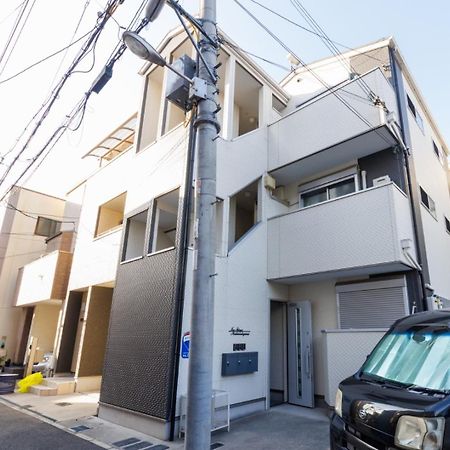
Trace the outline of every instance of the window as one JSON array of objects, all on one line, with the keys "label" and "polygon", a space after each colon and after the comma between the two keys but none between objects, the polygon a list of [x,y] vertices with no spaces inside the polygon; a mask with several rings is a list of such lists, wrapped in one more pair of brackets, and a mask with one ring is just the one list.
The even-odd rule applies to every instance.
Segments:
[{"label": "window", "polygon": [[450,235],[450,222],[448,218],[446,217],[445,218],[445,222],[446,230]]},{"label": "window", "polygon": [[416,110],[414,105],[412,101],[408,95],[407,96],[407,100],[408,106],[414,116],[416,116]]},{"label": "window", "polygon": [[141,151],[155,141],[158,137],[158,128],[161,122],[161,114],[163,98],[163,90],[164,70],[162,67],[158,67],[147,75],[143,100],[141,116],[140,121],[141,121],[139,134],[137,151]]},{"label": "window", "polygon": [[346,195],[347,195],[356,191],[356,187],[355,176],[351,176],[353,177],[328,184],[328,185],[301,192],[300,197],[300,205],[303,207],[311,206],[319,203]]},{"label": "window", "polygon": [[420,187],[420,192],[421,202],[423,206],[427,209],[434,218],[436,218],[436,212],[435,203],[433,199],[426,193],[422,187]]},{"label": "window", "polygon": [[247,186],[230,198],[230,213],[229,222],[230,226],[229,235],[229,248],[230,248],[257,224],[260,219],[259,203],[259,181],[256,181]]},{"label": "window", "polygon": [[125,238],[122,257],[122,261],[134,259],[143,256],[145,241],[148,210],[145,210],[127,219]]},{"label": "window", "polygon": [[161,196],[156,199],[154,204],[153,223],[152,237],[149,251],[152,253],[174,247],[176,242],[177,221],[179,201],[179,189],[177,189]]},{"label": "window", "polygon": [[438,158],[441,164],[445,164],[444,163],[445,158],[444,153],[437,145],[434,140],[432,140],[433,148],[434,152]]},{"label": "window", "polygon": [[100,206],[98,212],[96,228],[95,232],[95,236],[98,236],[116,228],[122,225],[123,222],[126,193],[123,193]]},{"label": "window", "polygon": [[238,63],[236,63],[235,82],[234,105],[234,115],[233,119],[234,123],[234,127],[233,137],[241,136],[258,128],[260,119],[259,116],[259,100],[262,84]]},{"label": "window", "polygon": [[51,219],[39,216],[37,219],[37,221],[34,233],[36,235],[48,237],[52,237],[59,233],[61,226],[61,222]]},{"label": "window", "polygon": [[410,97],[407,94],[407,100],[408,106],[411,112],[414,116],[417,124],[422,132],[423,134],[424,132],[424,125],[423,120],[421,116],[415,106]]}]

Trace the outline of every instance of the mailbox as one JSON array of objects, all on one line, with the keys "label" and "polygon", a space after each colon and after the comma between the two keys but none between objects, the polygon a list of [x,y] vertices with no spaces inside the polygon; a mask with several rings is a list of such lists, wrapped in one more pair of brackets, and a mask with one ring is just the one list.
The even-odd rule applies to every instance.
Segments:
[{"label": "mailbox", "polygon": [[259,371],[258,370],[258,352],[241,352],[239,353],[226,353],[222,354],[222,376],[229,376],[247,374]]}]

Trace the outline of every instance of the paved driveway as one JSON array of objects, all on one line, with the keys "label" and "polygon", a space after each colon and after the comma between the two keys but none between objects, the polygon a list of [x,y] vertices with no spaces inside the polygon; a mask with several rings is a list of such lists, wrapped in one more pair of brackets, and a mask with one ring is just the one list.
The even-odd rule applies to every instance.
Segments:
[{"label": "paved driveway", "polygon": [[320,410],[311,410],[289,405],[281,405],[266,412],[238,420],[233,422],[230,433],[222,432],[213,434],[212,443],[224,443],[223,450],[241,449],[254,450],[329,450],[329,422],[326,411]]}]

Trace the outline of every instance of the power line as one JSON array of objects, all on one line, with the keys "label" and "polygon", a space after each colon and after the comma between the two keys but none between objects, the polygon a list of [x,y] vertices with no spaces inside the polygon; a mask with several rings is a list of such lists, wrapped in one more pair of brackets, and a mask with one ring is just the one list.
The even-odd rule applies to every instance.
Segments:
[{"label": "power line", "polygon": [[68,49],[79,42],[90,34],[94,30],[92,29],[77,39],[66,46],[43,58],[35,62],[9,77],[0,81],[0,85],[5,83],[17,77],[38,65],[48,60],[64,51]]},{"label": "power line", "polygon": [[21,7],[23,6],[23,4],[28,0],[25,0],[22,2],[17,6],[1,20],[0,21],[0,25],[4,23],[10,17]]},{"label": "power line", "polygon": [[[21,36],[25,26],[34,7],[36,0],[34,0],[30,7],[24,20],[19,31],[18,32],[16,38],[15,36],[15,41],[3,65],[3,67],[0,71],[0,75],[3,73],[11,56],[14,51],[17,44]],[[4,51],[0,60],[2,60],[11,42],[17,28],[15,25],[14,29],[14,33],[11,35],[11,39],[9,39]],[[22,17],[25,10],[28,5],[28,0],[24,7],[19,16],[20,18],[17,23],[18,26],[20,21]]]},{"label": "power line", "polygon": [[[307,22],[311,26],[317,31],[317,34],[325,45],[346,70],[351,69],[353,73],[355,71],[350,62],[345,59],[339,50],[326,33],[323,29],[311,15],[301,3],[299,0],[291,0],[291,3],[294,7]],[[372,90],[364,80],[360,78],[355,78],[356,83],[360,86],[364,93],[365,92],[369,99],[373,100],[375,96]]]},{"label": "power line", "polygon": [[[338,94],[337,90],[332,90],[332,88],[317,74],[298,56],[276,35],[245,7],[241,4],[239,0],[234,0],[236,4],[237,4],[261,27],[289,53],[293,55],[308,72],[315,78],[329,91],[348,109],[356,116],[365,124],[370,128],[374,128],[372,124],[364,117],[352,106],[343,98]],[[392,144],[382,134],[377,132],[383,140],[390,145]]]},{"label": "power line", "polygon": [[71,38],[68,46],[66,46],[65,50],[66,50],[59,64],[52,80],[50,84],[50,90],[53,85],[60,70],[67,55],[68,51],[74,40],[82,21],[89,5],[91,0],[86,0],[80,18],[79,18],[74,31]]},{"label": "power line", "polygon": [[292,69],[270,60],[261,56],[259,56],[247,50],[246,50],[235,44],[226,39],[223,35],[219,35],[219,38],[220,42],[224,43],[233,48],[251,56],[262,61],[289,72],[293,71],[292,70]]},{"label": "power line", "polygon": [[[13,188],[26,174],[38,159],[42,156],[38,164],[33,167],[33,171],[29,174],[28,179],[39,167],[55,146],[64,133],[69,129],[70,125],[77,115],[81,112],[82,114],[81,120],[75,129],[78,129],[82,122],[87,102],[93,91],[93,85],[85,94],[81,101],[79,101],[70,114],[66,116],[66,117],[62,124],[60,125],[41,149],[31,160],[30,164],[26,167],[15,181],[9,187],[0,199],[0,201],[5,199],[5,198]],[[123,54],[126,48],[125,43],[119,42],[115,47],[109,58],[107,63],[104,68],[108,66],[112,69],[113,66]],[[140,14],[141,14],[147,0],[143,0],[139,8],[127,28],[129,29],[136,24]],[[135,30],[138,34],[145,27],[148,21],[144,18]]]},{"label": "power line", "polygon": [[[303,26],[298,23],[279,13],[256,0],[248,0],[250,1],[271,13],[277,16],[287,22],[307,32],[317,36],[322,37],[320,33]],[[346,49],[360,54],[383,63],[385,63],[385,61],[375,57],[375,56],[371,55],[361,52],[354,48],[348,46],[330,38],[326,36],[326,39],[330,42]]]},{"label": "power line", "polygon": [[75,68],[95,44],[106,23],[119,4],[121,0],[109,0],[105,9],[99,16],[95,27],[88,39],[70,65],[69,68],[64,75],[53,91],[50,99],[38,122],[35,125],[31,133],[26,141],[11,163],[7,168],[0,179],[0,186],[3,184],[9,173],[16,163],[18,159],[28,147],[30,142],[34,137],[49,113],[53,105],[57,100],[62,89],[71,75]]},{"label": "power line", "polygon": [[29,0],[25,0],[22,4],[22,8],[19,13],[13,25],[13,27],[9,35],[6,43],[1,55],[0,56],[0,64],[1,64],[6,53],[17,29],[25,11],[28,4]]}]

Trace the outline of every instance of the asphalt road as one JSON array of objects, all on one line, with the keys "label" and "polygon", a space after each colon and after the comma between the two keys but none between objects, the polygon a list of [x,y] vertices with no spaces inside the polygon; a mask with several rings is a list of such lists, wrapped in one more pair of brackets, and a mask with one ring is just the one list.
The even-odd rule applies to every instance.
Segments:
[{"label": "asphalt road", "polygon": [[55,449],[74,450],[99,450],[100,447],[41,421],[6,406],[0,404],[0,450],[51,450]]}]

